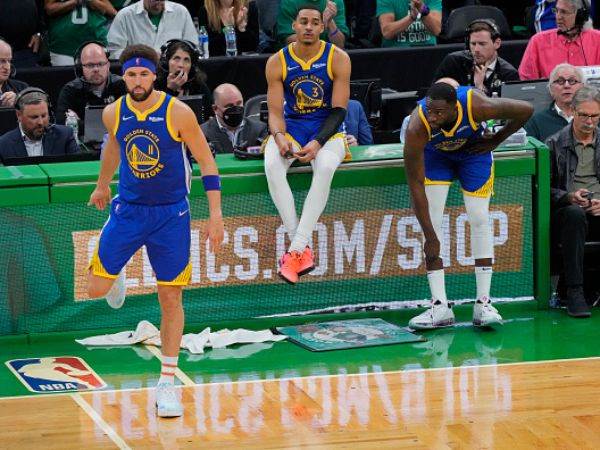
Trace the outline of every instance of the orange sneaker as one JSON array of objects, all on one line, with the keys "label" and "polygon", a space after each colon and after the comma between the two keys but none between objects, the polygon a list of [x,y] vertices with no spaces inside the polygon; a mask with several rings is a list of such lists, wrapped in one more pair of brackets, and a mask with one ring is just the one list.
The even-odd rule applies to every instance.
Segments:
[{"label": "orange sneaker", "polygon": [[301,276],[310,273],[315,268],[314,261],[314,256],[312,251],[310,247],[306,246],[303,252],[298,271],[298,275]]},{"label": "orange sneaker", "polygon": [[295,284],[298,280],[298,270],[300,266],[302,258],[302,254],[293,250],[292,252],[287,252],[280,258],[279,264],[278,275],[285,281],[291,284]]}]

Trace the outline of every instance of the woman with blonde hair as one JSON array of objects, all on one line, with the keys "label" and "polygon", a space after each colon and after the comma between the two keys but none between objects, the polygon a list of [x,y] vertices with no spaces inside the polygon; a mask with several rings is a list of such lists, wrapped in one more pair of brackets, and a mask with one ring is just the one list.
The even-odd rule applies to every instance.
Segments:
[{"label": "woman with blonde hair", "polygon": [[233,26],[235,30],[237,47],[238,54],[252,52],[256,52],[258,44],[259,27],[258,22],[258,10],[254,1],[240,0],[205,0],[198,13],[199,24],[206,26],[209,39],[209,52],[210,56],[221,56],[226,54],[226,44],[223,29],[228,26]]}]

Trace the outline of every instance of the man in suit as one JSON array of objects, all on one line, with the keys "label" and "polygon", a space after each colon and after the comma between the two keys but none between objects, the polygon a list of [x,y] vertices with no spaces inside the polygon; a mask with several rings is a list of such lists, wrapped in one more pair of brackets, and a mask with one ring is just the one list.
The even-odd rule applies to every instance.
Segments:
[{"label": "man in suit", "polygon": [[434,76],[434,80],[446,77],[452,78],[463,86],[473,86],[491,97],[494,92],[500,93],[500,88],[503,82],[510,81],[515,81],[519,79],[517,69],[505,60],[498,56],[498,51],[501,46],[501,40],[500,31],[496,23],[490,19],[478,19],[471,22],[467,29],[467,49],[450,53],[440,63]]},{"label": "man in suit", "polygon": [[0,137],[0,159],[15,157],[40,156],[72,154],[79,152],[79,148],[75,140],[72,130],[67,126],[49,124],[49,116],[48,97],[42,90],[35,88],[28,88],[20,93],[15,102],[18,127],[6,133]]},{"label": "man in suit", "polygon": [[244,118],[243,98],[241,93],[237,87],[227,83],[217,86],[213,93],[213,109],[215,116],[200,126],[206,137],[213,153],[233,153],[234,148],[244,149],[248,147],[260,145],[268,133],[266,124],[253,118]]}]

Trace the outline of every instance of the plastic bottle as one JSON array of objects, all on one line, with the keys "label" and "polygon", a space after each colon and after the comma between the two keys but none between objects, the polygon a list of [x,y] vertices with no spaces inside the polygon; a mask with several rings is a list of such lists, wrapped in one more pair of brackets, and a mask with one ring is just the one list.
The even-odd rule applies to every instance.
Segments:
[{"label": "plastic bottle", "polygon": [[[496,125],[496,120],[494,119],[490,119],[486,121],[486,123],[488,132],[492,133],[494,132],[494,128]],[[498,93],[495,91],[493,91],[492,94],[492,99],[497,100],[498,98]]]},{"label": "plastic bottle", "polygon": [[201,26],[199,32],[199,49],[203,59],[208,59],[209,57],[209,39],[207,31],[205,26]]},{"label": "plastic bottle", "polygon": [[226,49],[226,56],[237,56],[237,47],[235,29],[233,26],[225,26],[223,32],[225,37]]},{"label": "plastic bottle", "polygon": [[78,135],[78,120],[77,116],[74,112],[70,111],[69,110],[66,114],[66,118],[65,123],[66,126],[71,128],[75,139],[78,144],[80,144],[79,138]]}]

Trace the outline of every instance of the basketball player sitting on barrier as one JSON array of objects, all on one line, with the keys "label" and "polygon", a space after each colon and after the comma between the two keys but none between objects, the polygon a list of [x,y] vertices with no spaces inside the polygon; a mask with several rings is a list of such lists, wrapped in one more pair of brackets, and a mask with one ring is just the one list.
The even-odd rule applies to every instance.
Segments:
[{"label": "basketball player sitting on barrier", "polygon": [[[96,188],[91,195],[89,203],[102,211],[110,203],[110,215],[102,230],[97,248],[89,265],[88,295],[93,298],[106,296],[111,308],[121,308],[125,298],[125,280],[123,268],[136,251],[145,245],[151,265],[156,275],[159,302],[161,309],[161,342],[162,358],[161,375],[156,390],[157,414],[162,417],[174,417],[183,415],[183,407],[174,389],[174,379],[184,323],[184,314],[182,304],[182,287],[188,284],[191,276],[190,249],[190,206],[187,197],[190,188],[191,170],[186,154],[186,145],[199,164],[208,201],[210,214],[206,231],[211,251],[216,251],[223,239],[224,232],[221,211],[220,182],[215,162],[193,112],[187,105],[163,92],[154,90],[153,85],[156,76],[157,54],[152,48],[144,45],[133,45],[125,49],[121,55],[122,70],[128,93],[106,107],[103,112],[103,122],[109,133]],[[119,170],[118,195],[111,200],[110,183],[118,166]]]},{"label": "basketball player sitting on barrier", "polygon": [[[317,222],[326,205],[333,176],[340,163],[344,160],[347,150],[343,128],[349,96],[350,60],[346,53],[333,45],[319,40],[319,36],[324,30],[322,13],[315,7],[307,6],[300,9],[293,24],[297,40],[269,58],[266,68],[270,136],[265,146],[265,171],[271,196],[291,240],[290,249],[280,258],[278,274],[286,281],[292,284],[297,283],[299,275],[310,272],[314,267],[313,253],[308,245]],[[304,203],[302,214],[298,223],[293,195],[286,177],[288,169],[297,158],[302,163],[310,162],[313,170],[312,183]]]},{"label": "basketball player sitting on barrier", "polygon": [[[488,98],[474,89],[461,86],[456,89],[446,82],[437,82],[430,87],[425,98],[420,101],[411,115],[407,130],[404,151],[404,160],[414,211],[423,231],[427,275],[432,297],[432,305],[426,311],[410,320],[409,326],[414,329],[427,329],[453,325],[455,318],[446,296],[443,264],[440,254],[444,208],[451,183],[456,178],[460,181],[465,205],[470,225],[472,254],[475,260],[475,270],[477,297],[473,312],[473,325],[486,326],[502,323],[502,318],[490,301],[493,255],[492,231],[489,222],[489,204],[494,180],[492,151],[513,133],[520,129],[532,114],[533,108],[529,103],[515,100]],[[481,123],[491,119],[507,120],[505,126],[495,133],[485,133]]]}]

